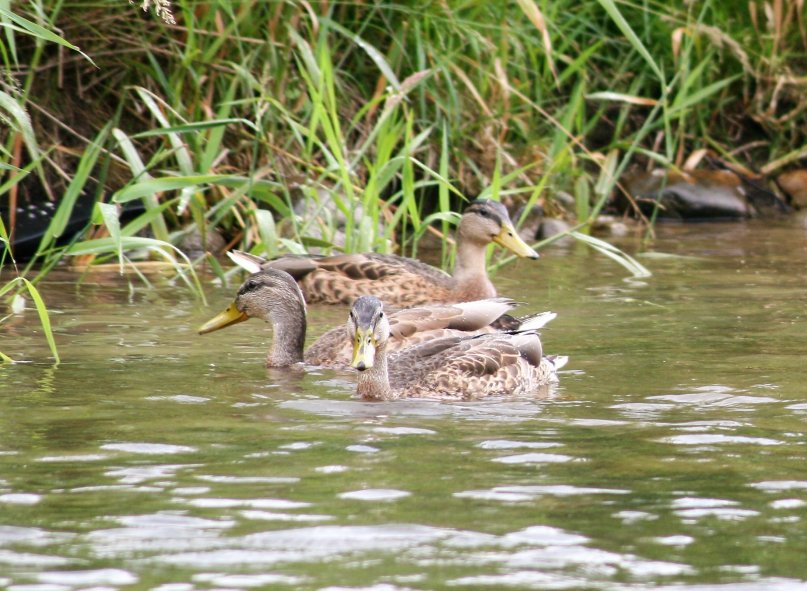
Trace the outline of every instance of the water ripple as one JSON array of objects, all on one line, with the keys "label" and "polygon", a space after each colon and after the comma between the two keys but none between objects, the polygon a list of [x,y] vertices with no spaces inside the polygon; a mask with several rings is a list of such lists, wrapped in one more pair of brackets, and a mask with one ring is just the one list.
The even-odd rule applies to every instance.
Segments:
[{"label": "water ripple", "polygon": [[282,445],[279,446],[279,449],[294,451],[309,449],[320,444],[317,442],[299,441],[301,442],[294,442]]},{"label": "water ripple", "polygon": [[673,546],[685,546],[691,544],[696,540],[692,537],[687,535],[671,535],[667,536],[653,538],[653,541],[657,543],[662,545]]},{"label": "water ripple", "polygon": [[351,491],[339,494],[339,498],[354,500],[369,501],[391,501],[406,497],[411,495],[411,492],[393,489],[363,489],[361,490]]},{"label": "water ripple", "polygon": [[762,578],[754,581],[729,583],[703,584],[695,584],[684,587],[680,585],[675,585],[653,586],[654,591],[805,591],[807,585],[804,581],[800,581],[795,579],[773,578]]},{"label": "water ripple", "polygon": [[8,493],[6,494],[0,494],[0,503],[20,505],[34,505],[39,503],[42,499],[41,495],[30,493]]},{"label": "water ripple", "polygon": [[74,455],[54,456],[43,456],[36,461],[43,462],[90,462],[106,460],[109,456],[104,454],[78,454]]},{"label": "water ripple", "polygon": [[431,429],[407,427],[375,427],[371,431],[379,433],[399,435],[416,435],[425,434],[430,435],[438,433]]},{"label": "water ripple", "polygon": [[190,446],[152,443],[130,442],[121,442],[101,445],[101,449],[120,451],[137,454],[156,455],[169,454],[190,453],[197,452],[196,448]]},{"label": "water ripple", "polygon": [[278,484],[297,483],[301,479],[297,477],[270,477],[248,476],[207,475],[196,475],[195,478],[208,482],[234,484]]},{"label": "water ripple", "polygon": [[199,563],[210,566],[230,566],[246,564],[253,566],[266,566],[286,562],[315,561],[354,552],[379,551],[397,553],[405,549],[449,537],[452,532],[443,529],[420,525],[384,525],[380,526],[320,526],[298,529],[260,532],[235,539],[219,540],[218,546],[231,545],[241,546],[236,548],[228,547],[212,548],[205,550],[160,555],[152,558],[154,562],[179,566],[196,567]]},{"label": "water ripple", "polygon": [[807,490],[807,481],[787,480],[780,481],[764,481],[750,484],[749,486],[765,492],[778,492],[788,490]]},{"label": "water ripple", "polygon": [[628,510],[623,510],[614,514],[614,516],[622,520],[626,524],[630,524],[641,521],[649,521],[658,519],[658,516],[644,511]]},{"label": "water ripple", "polygon": [[306,502],[283,500],[285,499],[241,499],[219,498],[195,498],[197,499],[183,500],[188,505],[200,508],[230,508],[245,507],[261,509],[291,509],[309,507],[311,503]]},{"label": "water ripple", "polygon": [[368,454],[372,453],[376,453],[380,451],[380,449],[376,447],[367,445],[361,445],[358,444],[354,445],[350,445],[346,447],[346,450],[356,453],[364,453]]},{"label": "water ripple", "polygon": [[69,559],[62,557],[10,551],[11,550],[0,550],[0,564],[9,565],[17,567],[22,566],[31,568],[34,567],[46,568],[60,566],[65,566],[71,562]]},{"label": "water ripple", "polygon": [[696,445],[727,444],[752,444],[764,446],[771,446],[780,445],[784,442],[772,439],[757,437],[738,436],[718,434],[701,434],[691,435],[687,434],[662,438],[658,441],[680,445]]},{"label": "water ripple", "polygon": [[522,530],[505,534],[501,541],[506,545],[514,544],[525,545],[552,546],[566,546],[583,544],[588,542],[589,538],[581,535],[568,533],[561,529],[549,526],[532,526]]},{"label": "water ripple", "polygon": [[4,525],[0,525],[0,545],[25,544],[36,547],[54,544],[65,543],[74,538],[74,534],[70,534],[61,532],[51,532],[36,528],[22,527]]},{"label": "water ripple", "polygon": [[306,581],[301,577],[270,573],[254,574],[235,574],[213,573],[198,574],[193,576],[192,580],[198,582],[219,587],[235,588],[252,587],[262,587],[268,585],[299,585]]},{"label": "water ripple", "polygon": [[656,400],[667,401],[679,404],[721,407],[733,407],[754,404],[763,404],[780,402],[776,398],[765,396],[754,396],[731,394],[736,390],[723,386],[714,385],[698,388],[695,392],[682,394],[672,394],[653,396],[648,397],[649,400]]},{"label": "water ripple", "polygon": [[319,466],[314,469],[316,472],[324,474],[335,474],[344,472],[349,471],[349,467],[342,465],[327,465],[323,466]]},{"label": "water ripple", "polygon": [[629,494],[629,490],[580,487],[568,485],[511,485],[509,486],[501,486],[485,490],[472,490],[453,493],[453,496],[461,498],[471,498],[479,500],[487,500],[513,502],[531,500],[539,496],[568,496],[598,494]]},{"label": "water ripple", "polygon": [[726,521],[741,521],[751,517],[759,515],[759,511],[736,507],[739,503],[731,500],[723,499],[688,497],[683,497],[673,501],[672,506],[675,514],[687,523],[693,523],[702,518],[711,517]]},{"label": "water ripple", "polygon": [[770,502],[770,506],[775,509],[790,509],[801,508],[807,504],[804,500],[798,499],[781,499]]},{"label": "water ripple", "polygon": [[111,477],[117,477],[122,484],[138,484],[148,480],[169,478],[174,476],[177,471],[199,467],[201,464],[158,464],[160,465],[139,466],[111,469],[104,474]]},{"label": "water ripple", "polygon": [[480,443],[476,446],[482,449],[492,449],[496,450],[513,449],[525,448],[540,449],[559,447],[563,446],[563,444],[556,442],[519,441],[503,440],[487,440]]},{"label": "water ripple", "polygon": [[343,401],[320,399],[299,399],[279,402],[278,407],[308,412],[321,415],[344,417],[355,419],[387,417],[414,417],[437,418],[454,417],[475,420],[481,419],[506,422],[519,422],[532,419],[541,412],[541,400],[514,400],[481,401],[470,404],[457,402],[451,403],[429,400],[401,400],[390,402],[377,402]]},{"label": "water ripple", "polygon": [[499,457],[492,461],[507,464],[523,464],[546,463],[561,463],[573,461],[576,457],[560,454],[539,453],[535,452]]},{"label": "water ripple", "polygon": [[672,503],[673,508],[678,509],[703,508],[726,507],[733,506],[737,506],[739,502],[723,499],[692,497],[682,497],[674,500]]},{"label": "water ripple", "polygon": [[356,587],[334,586],[329,586],[321,589],[318,591],[413,591],[410,587],[403,588],[392,584],[385,583],[376,584],[367,586]]},{"label": "water ripple", "polygon": [[125,570],[109,568],[109,569],[90,570],[80,571],[55,571],[45,572],[37,574],[37,579],[43,583],[71,585],[71,586],[98,585],[128,585],[137,583],[139,580],[137,576]]},{"label": "water ripple", "polygon": [[183,404],[202,404],[210,401],[211,399],[207,397],[190,395],[183,395],[164,396],[150,396],[145,398],[146,400],[155,401],[171,401]]},{"label": "water ripple", "polygon": [[130,516],[123,516],[117,517],[113,520],[122,525],[133,528],[158,529],[165,528],[169,530],[186,529],[227,529],[234,526],[235,522],[230,519],[213,520],[173,513],[163,512],[153,514]]},{"label": "water ripple", "polygon": [[334,519],[334,516],[329,515],[311,514],[297,514],[281,513],[258,510],[244,510],[239,513],[246,519],[272,521],[295,522],[306,522],[329,521]]}]

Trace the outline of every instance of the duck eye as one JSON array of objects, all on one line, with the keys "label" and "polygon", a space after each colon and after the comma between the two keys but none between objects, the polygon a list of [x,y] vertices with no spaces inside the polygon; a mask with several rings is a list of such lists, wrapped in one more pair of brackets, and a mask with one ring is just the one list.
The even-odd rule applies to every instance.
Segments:
[{"label": "duck eye", "polygon": [[244,283],[242,287],[239,291],[240,294],[244,294],[248,292],[253,291],[258,288],[259,282],[253,279],[249,279]]}]

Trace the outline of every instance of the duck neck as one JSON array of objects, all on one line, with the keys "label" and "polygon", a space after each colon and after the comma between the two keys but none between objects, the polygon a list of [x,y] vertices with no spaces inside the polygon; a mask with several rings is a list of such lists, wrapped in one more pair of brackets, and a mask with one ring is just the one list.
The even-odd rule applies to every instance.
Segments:
[{"label": "duck neck", "polygon": [[473,286],[478,289],[480,298],[495,296],[495,289],[487,277],[486,260],[486,249],[487,243],[481,243],[477,241],[473,241],[462,235],[461,228],[457,238],[457,246],[454,270],[452,275],[458,287]]},{"label": "duck neck", "polygon": [[391,400],[397,397],[389,383],[386,352],[386,342],[378,345],[375,355],[375,359],[372,367],[359,372],[357,389],[357,393],[361,398],[369,400]]},{"label": "duck neck", "polygon": [[266,360],[266,367],[285,367],[303,361],[303,353],[307,324],[304,304],[297,302],[285,302],[274,307],[270,315],[269,320],[272,325],[273,333],[272,344]]}]

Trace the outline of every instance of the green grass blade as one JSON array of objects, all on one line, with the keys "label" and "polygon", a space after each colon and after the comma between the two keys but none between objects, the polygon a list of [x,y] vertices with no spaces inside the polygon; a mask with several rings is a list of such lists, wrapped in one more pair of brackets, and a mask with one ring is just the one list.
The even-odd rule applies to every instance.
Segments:
[{"label": "green grass blade", "polygon": [[232,175],[212,174],[214,175],[201,175],[168,177],[150,178],[125,187],[113,194],[112,201],[116,203],[123,203],[168,191],[181,190],[190,188],[197,190],[206,185],[220,185],[228,187],[239,187],[254,182],[247,177]]},{"label": "green grass blade", "polygon": [[[130,236],[120,236],[120,246],[116,240],[111,237],[93,239],[76,243],[65,248],[65,254],[72,256],[91,254],[98,255],[107,255],[116,254],[121,247],[126,252],[142,249],[166,259],[173,267],[178,276],[187,284],[202,301],[206,301],[199,279],[190,260],[180,249],[173,245],[153,238]],[[170,256],[169,251],[173,252],[175,256]]]},{"label": "green grass blade", "polygon": [[326,23],[328,27],[340,33],[352,41],[366,53],[375,64],[393,88],[399,92],[401,88],[401,84],[393,70],[379,50],[356,34],[330,19],[322,19],[321,22]]},{"label": "green grass blade", "polygon": [[260,133],[260,129],[252,122],[243,118],[224,118],[190,123],[181,125],[149,130],[135,134],[131,137],[138,139],[149,137],[159,136],[167,134],[177,134],[194,133],[211,129],[223,128],[232,125],[238,124],[247,126],[256,133]]},{"label": "green grass blade", "polygon": [[77,47],[66,40],[38,24],[33,22],[6,9],[0,8],[0,16],[16,24],[21,30],[30,35],[44,40],[50,42],[55,43],[77,52],[92,64],[97,67],[94,61]]},{"label": "green grass blade", "polygon": [[277,255],[277,235],[274,218],[272,214],[269,210],[261,209],[257,209],[253,212],[257,225],[259,234],[263,243],[264,251],[269,258],[273,257]]},{"label": "green grass blade", "polygon": [[36,256],[39,256],[52,246],[57,238],[61,237],[69,221],[76,202],[87,186],[91,173],[95,166],[102,149],[103,144],[111,127],[108,123],[84,152],[78,164],[74,175],[61,199],[54,215],[39,244]]},{"label": "green grass blade", "polygon": [[[134,178],[138,180],[149,180],[152,178],[142,160],[139,153],[130,138],[121,130],[116,128],[111,131],[113,136],[118,143],[120,150],[128,164],[132,172]],[[155,237],[161,240],[168,241],[169,237],[169,233],[167,225],[162,215],[154,216],[151,227]],[[142,197],[143,203],[147,211],[153,211],[160,208],[160,203],[155,192]]]},{"label": "green grass blade", "polygon": [[636,278],[644,278],[652,276],[651,272],[634,258],[610,244],[597,238],[573,230],[569,235],[593,248],[599,252],[610,258],[625,268]]},{"label": "green grass blade", "polygon": [[615,0],[597,0],[628,40],[631,45],[647,63],[661,82],[664,79],[661,69],[648,50],[633,30],[616,5]]},{"label": "green grass blade", "polygon": [[27,289],[31,298],[35,305],[43,331],[56,364],[60,363],[60,357],[56,345],[47,309],[44,302],[35,286],[31,282],[24,278],[19,278]]},{"label": "green grass blade", "polygon": [[118,215],[118,209],[116,205],[112,204],[100,202],[96,204],[105,225],[110,235],[110,238],[114,241],[116,248],[119,262],[120,272],[123,273],[123,257],[124,259],[121,237],[120,221]]},{"label": "green grass blade", "polygon": [[22,135],[26,148],[32,159],[38,161],[41,157],[33,127],[29,115],[13,96],[1,90],[0,91],[0,109],[4,110],[9,116],[6,120],[12,122],[16,128]]}]

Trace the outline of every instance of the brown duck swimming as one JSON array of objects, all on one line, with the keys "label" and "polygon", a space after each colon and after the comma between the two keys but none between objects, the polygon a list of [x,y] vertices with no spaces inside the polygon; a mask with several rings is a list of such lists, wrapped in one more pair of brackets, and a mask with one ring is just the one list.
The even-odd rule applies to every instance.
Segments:
[{"label": "brown duck swimming", "polygon": [[[357,299],[351,309],[348,321],[348,329],[353,345],[352,366],[359,370],[357,392],[360,397],[370,400],[391,400],[401,398],[436,398],[450,400],[467,400],[498,396],[522,396],[536,393],[539,389],[557,381],[556,371],[566,364],[566,356],[544,356],[540,336],[533,328],[510,332],[491,332],[475,336],[455,336],[431,340],[399,351],[388,359],[391,325],[380,300],[372,296],[364,296]],[[551,320],[555,315],[548,312],[543,321]]]},{"label": "brown duck swimming", "polygon": [[[274,335],[265,364],[270,367],[284,367],[300,362],[329,367],[349,368],[352,356],[352,345],[343,326],[328,330],[304,352],[307,322],[305,301],[298,285],[288,273],[278,269],[268,268],[247,278],[240,287],[233,303],[225,310],[199,328],[199,334],[205,334],[253,318],[260,318],[272,324]],[[390,352],[441,337],[472,334],[494,331],[491,325],[495,320],[498,327],[516,327],[537,322],[533,316],[518,319],[505,314],[516,306],[516,302],[506,298],[491,298],[484,300],[463,303],[425,306],[401,310],[391,315],[388,321],[390,332],[387,348]]]},{"label": "brown duck swimming", "polygon": [[327,256],[305,255],[286,255],[269,261],[240,251],[228,253],[235,262],[252,273],[269,267],[283,269],[298,281],[307,303],[350,304],[360,295],[375,295],[391,306],[404,307],[429,303],[452,303],[496,297],[496,289],[488,278],[486,266],[486,246],[492,242],[510,250],[520,257],[538,258],[538,254],[518,236],[505,207],[500,203],[480,198],[470,203],[463,213],[457,229],[455,266],[452,275],[419,261],[401,256],[370,253]]}]

